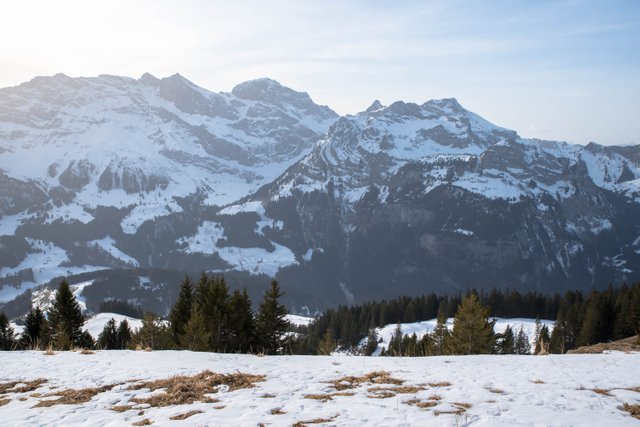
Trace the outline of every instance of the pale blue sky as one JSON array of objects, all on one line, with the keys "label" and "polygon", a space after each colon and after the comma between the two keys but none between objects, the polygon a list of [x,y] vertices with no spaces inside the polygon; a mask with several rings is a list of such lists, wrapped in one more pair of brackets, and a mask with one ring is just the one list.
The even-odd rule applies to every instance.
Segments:
[{"label": "pale blue sky", "polygon": [[216,91],[229,91],[238,82],[259,77],[271,77],[294,89],[307,91],[317,103],[327,104],[341,114],[362,111],[376,98],[387,104],[399,99],[421,103],[431,98],[456,97],[464,106],[495,123],[518,131],[522,136],[608,144],[640,143],[640,1],[332,1],[219,1],[119,0],[111,2],[58,0],[25,0],[3,7],[0,16],[0,87],[14,85],[37,76],[63,72],[72,76],[91,76],[105,73],[138,77],[147,71],[160,77],[178,72],[203,87]]}]

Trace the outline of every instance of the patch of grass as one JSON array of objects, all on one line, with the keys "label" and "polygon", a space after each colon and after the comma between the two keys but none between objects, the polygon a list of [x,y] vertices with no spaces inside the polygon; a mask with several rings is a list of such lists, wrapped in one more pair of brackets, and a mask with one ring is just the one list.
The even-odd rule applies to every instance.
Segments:
[{"label": "patch of grass", "polygon": [[437,382],[427,383],[428,386],[433,387],[447,387],[453,385],[449,382],[445,381],[440,381],[442,382]]},{"label": "patch of grass", "polygon": [[135,426],[145,426],[153,424],[153,423],[154,422],[147,418],[144,419],[140,421],[136,422],[135,422],[131,425]]},{"label": "patch of grass", "polygon": [[205,412],[199,410],[192,410],[185,413],[177,415],[170,417],[170,420],[183,420],[188,418],[194,415],[200,414]]},{"label": "patch of grass", "polygon": [[260,396],[262,398],[275,398],[276,396],[275,394],[265,393]]},{"label": "patch of grass", "polygon": [[492,393],[496,394],[505,395],[506,393],[504,390],[497,388],[488,387],[487,390]]},{"label": "patch of grass", "polygon": [[117,406],[112,406],[110,409],[113,411],[121,413],[133,409],[133,406],[131,405],[115,405]]},{"label": "patch of grass", "polygon": [[355,376],[345,376],[329,382],[338,391],[355,388],[364,383],[383,384],[401,385],[406,381],[391,377],[391,376],[388,372],[382,371],[374,371],[359,377]]},{"label": "patch of grass", "polygon": [[630,387],[624,389],[626,390],[640,393],[640,386],[636,386],[638,387]]},{"label": "patch of grass", "polygon": [[47,380],[42,378],[29,381],[15,381],[4,383],[0,383],[0,394],[13,393],[25,393],[33,391],[40,387],[43,384],[47,383]]},{"label": "patch of grass", "polygon": [[265,376],[248,374],[238,372],[231,374],[219,374],[207,370],[192,376],[176,376],[165,379],[150,381],[132,385],[129,389],[133,390],[148,389],[152,391],[164,389],[164,393],[158,394],[145,398],[132,398],[131,402],[158,407],[185,404],[191,404],[195,402],[212,403],[217,403],[218,399],[214,399],[207,395],[217,393],[219,386],[227,385],[230,391],[254,387],[256,382],[265,381]]},{"label": "patch of grass", "polygon": [[308,394],[303,396],[303,398],[317,400],[324,402],[328,401],[333,400],[333,397],[338,396],[352,396],[355,394],[351,392],[334,392],[334,393],[312,394]]},{"label": "patch of grass", "polygon": [[535,384],[545,384],[545,382],[539,379],[534,380],[530,381]]},{"label": "patch of grass", "polygon": [[624,403],[622,407],[618,408],[620,409],[626,412],[627,412],[633,417],[640,420],[640,404],[632,404]]},{"label": "patch of grass", "polygon": [[45,355],[49,356],[57,354],[53,351],[53,347],[51,345],[42,353]]},{"label": "patch of grass", "polygon": [[379,386],[370,388],[366,391],[373,394],[366,396],[372,398],[387,398],[392,397],[398,394],[412,394],[424,390],[424,387],[418,386],[412,386],[405,385],[401,386],[389,386],[385,387]]},{"label": "patch of grass", "polygon": [[436,401],[438,401],[442,400],[442,397],[440,395],[434,394],[430,396],[429,395],[428,400]]},{"label": "patch of grass", "polygon": [[283,411],[282,408],[277,407],[279,408],[274,408],[269,411],[270,414],[275,415],[281,415],[286,414],[286,411]]},{"label": "patch of grass", "polygon": [[470,409],[472,406],[473,405],[469,403],[457,402],[456,402],[451,403],[455,406],[466,409]]},{"label": "patch of grass", "polygon": [[79,354],[84,355],[88,355],[95,354],[95,352],[89,349],[84,349],[80,350]]},{"label": "patch of grass", "polygon": [[86,403],[92,399],[96,395],[110,390],[119,384],[113,384],[95,388],[75,389],[68,389],[56,391],[42,396],[43,397],[59,397],[56,399],[42,400],[32,407],[34,408],[43,407],[49,407],[62,404],[69,405]]},{"label": "patch of grass", "polygon": [[420,408],[427,409],[435,406],[439,403],[437,401],[429,400],[423,401],[425,400],[415,399],[411,399],[403,402],[404,403],[412,406],[416,406]]},{"label": "patch of grass", "polygon": [[338,414],[335,415],[329,418],[318,418],[311,420],[303,421],[299,421],[295,423],[294,423],[292,427],[304,427],[308,425],[309,424],[319,424],[326,423],[330,422],[334,420],[338,417]]},{"label": "patch of grass", "polygon": [[29,400],[28,399],[27,397],[26,397],[21,397],[17,399],[22,402]]},{"label": "patch of grass", "polygon": [[5,399],[0,399],[0,406],[3,406],[8,404],[12,400],[8,399],[4,398]]},{"label": "patch of grass", "polygon": [[590,389],[594,392],[601,395],[608,396],[613,396],[610,394],[610,390],[598,388],[593,388],[595,389]]}]

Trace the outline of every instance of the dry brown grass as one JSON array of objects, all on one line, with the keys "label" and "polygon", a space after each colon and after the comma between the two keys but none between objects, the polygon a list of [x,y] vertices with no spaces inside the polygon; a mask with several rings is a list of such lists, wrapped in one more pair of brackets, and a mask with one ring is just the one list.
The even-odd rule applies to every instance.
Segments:
[{"label": "dry brown grass", "polygon": [[176,376],[164,379],[134,384],[129,389],[133,390],[148,389],[152,391],[164,389],[164,393],[158,394],[145,398],[132,398],[131,402],[147,404],[156,407],[185,404],[191,404],[195,402],[216,403],[218,399],[214,399],[207,395],[217,392],[219,387],[225,385],[229,387],[229,391],[254,387],[256,382],[265,381],[265,376],[248,374],[238,372],[231,374],[219,374],[207,370],[192,376]]},{"label": "dry brown grass", "polygon": [[200,414],[205,412],[198,410],[192,410],[185,413],[177,415],[170,417],[170,420],[184,420],[194,415]]},{"label": "dry brown grass", "polygon": [[539,379],[534,380],[530,381],[535,384],[545,384],[545,382]]},{"label": "dry brown grass", "polygon": [[440,395],[434,394],[430,396],[429,395],[428,400],[438,401],[442,400],[442,397]]},{"label": "dry brown grass", "polygon": [[606,396],[612,396],[610,393],[611,390],[599,388],[595,388],[590,390],[598,394]]},{"label": "dry brown grass", "polygon": [[452,404],[455,406],[466,409],[470,409],[472,406],[473,405],[469,403],[459,402],[453,402]]},{"label": "dry brown grass", "polygon": [[567,354],[593,354],[602,353],[606,351],[636,352],[640,350],[640,343],[637,336],[627,338],[612,342],[595,344],[595,345],[579,347],[579,348],[567,351]]},{"label": "dry brown grass", "polygon": [[640,393],[640,386],[636,386],[638,387],[630,387],[624,389],[626,390]]},{"label": "dry brown grass", "polygon": [[265,393],[260,396],[262,398],[275,398],[276,396],[275,394]]},{"label": "dry brown grass", "polygon": [[53,351],[53,347],[51,345],[42,353],[45,355],[49,356],[57,354]]},{"label": "dry brown grass", "polygon": [[311,420],[303,421],[299,421],[293,424],[292,427],[304,427],[308,425],[309,424],[319,424],[326,423],[330,422],[334,420],[338,417],[338,414],[335,415],[329,418],[318,418]]},{"label": "dry brown grass", "polygon": [[18,398],[19,401],[23,402],[28,400],[28,398],[23,396],[23,397]]},{"label": "dry brown grass", "polygon": [[89,349],[84,349],[80,350],[79,354],[84,355],[90,355],[95,354],[95,352]]},{"label": "dry brown grass", "polygon": [[95,388],[75,389],[68,389],[56,391],[42,396],[43,397],[59,397],[56,399],[42,400],[32,407],[34,408],[43,407],[49,407],[62,404],[67,405],[80,404],[88,402],[96,395],[110,390],[119,384],[113,384]]},{"label": "dry brown grass", "polygon": [[428,386],[433,387],[447,387],[452,385],[452,384],[446,381],[440,381],[442,382],[437,382],[427,383]]},{"label": "dry brown grass", "polygon": [[488,387],[487,390],[492,393],[497,394],[503,395],[507,393],[504,390],[497,388]]},{"label": "dry brown grass", "polygon": [[411,400],[404,401],[403,403],[413,406],[416,406],[420,408],[427,409],[435,406],[439,403],[437,401],[431,400],[409,399]]},{"label": "dry brown grass", "polygon": [[307,399],[318,400],[324,402],[328,401],[333,400],[333,397],[338,396],[352,396],[355,394],[351,392],[334,392],[334,393],[312,394],[308,394],[303,396],[303,398]]},{"label": "dry brown grass", "polygon": [[382,371],[375,371],[359,377],[355,376],[345,376],[329,382],[337,390],[353,389],[365,383],[401,385],[406,381],[391,377],[391,376],[388,372]]},{"label": "dry brown grass", "polygon": [[117,406],[112,406],[110,409],[113,411],[121,413],[133,409],[133,406],[131,405],[115,405]]},{"label": "dry brown grass", "polygon": [[626,412],[627,412],[633,417],[640,420],[640,404],[630,404],[624,403],[622,407],[620,407],[620,409]]},{"label": "dry brown grass", "polygon": [[282,408],[278,407],[279,408],[274,408],[269,411],[270,414],[275,415],[282,415],[287,413],[287,412],[282,410]]},{"label": "dry brown grass", "polygon": [[42,378],[29,381],[15,381],[4,383],[0,383],[0,394],[15,393],[25,393],[33,391],[40,387],[43,384],[47,383],[47,380]]},{"label": "dry brown grass", "polygon": [[140,421],[136,422],[135,422],[131,425],[135,426],[145,426],[153,424],[153,423],[154,422],[147,418],[144,419]]},{"label": "dry brown grass", "polygon": [[8,404],[12,400],[4,398],[6,399],[0,399],[0,406],[3,406]]},{"label": "dry brown grass", "polygon": [[395,396],[398,394],[412,394],[424,390],[424,387],[420,386],[412,386],[404,385],[402,386],[390,386],[384,387],[382,386],[372,387],[367,390],[371,394],[366,397],[373,398],[387,398]]}]

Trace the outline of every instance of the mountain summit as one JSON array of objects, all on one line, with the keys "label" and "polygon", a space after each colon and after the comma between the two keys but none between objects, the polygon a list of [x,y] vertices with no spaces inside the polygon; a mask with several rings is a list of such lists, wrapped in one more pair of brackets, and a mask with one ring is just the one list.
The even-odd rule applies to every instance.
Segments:
[{"label": "mountain summit", "polygon": [[587,289],[615,282],[640,280],[640,148],[571,144],[522,138],[515,132],[492,124],[450,98],[417,104],[398,101],[386,107],[378,101],[359,114],[340,117],[327,107],[315,104],[307,93],[294,91],[269,78],[239,83],[230,93],[209,92],[177,74],[160,79],[146,73],[139,79],[105,75],[93,78],[73,78],[60,74],[0,90],[0,303],[61,275],[86,284],[84,296],[144,300],[161,313],[175,288],[163,278],[170,271],[189,272],[212,271],[241,276],[238,283],[277,276],[293,304],[319,307],[396,295],[495,287],[554,292],[572,288]]}]

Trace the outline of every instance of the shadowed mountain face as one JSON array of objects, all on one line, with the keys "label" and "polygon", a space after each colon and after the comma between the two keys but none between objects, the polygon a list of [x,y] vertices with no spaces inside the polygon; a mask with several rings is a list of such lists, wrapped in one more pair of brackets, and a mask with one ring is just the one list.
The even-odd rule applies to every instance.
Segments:
[{"label": "shadowed mountain face", "polygon": [[[377,102],[359,115],[339,117],[327,107],[314,104],[310,97],[266,78],[242,83],[228,93],[212,93],[177,75],[160,80],[146,73],[140,80],[111,76],[93,78],[45,77],[0,92],[0,301],[7,301],[27,289],[59,276],[91,272],[92,298],[117,297],[108,291],[116,286],[96,277],[133,268],[187,272],[236,271],[241,277],[278,277],[289,294],[291,305],[317,307],[398,295],[497,287],[552,292],[573,288],[587,289],[640,279],[640,148],[570,144],[519,138],[516,132],[498,127],[465,109],[454,99],[432,100],[421,105],[399,102],[386,107]],[[130,272],[135,298],[120,288],[121,297],[144,301],[160,288],[177,285]]]}]

